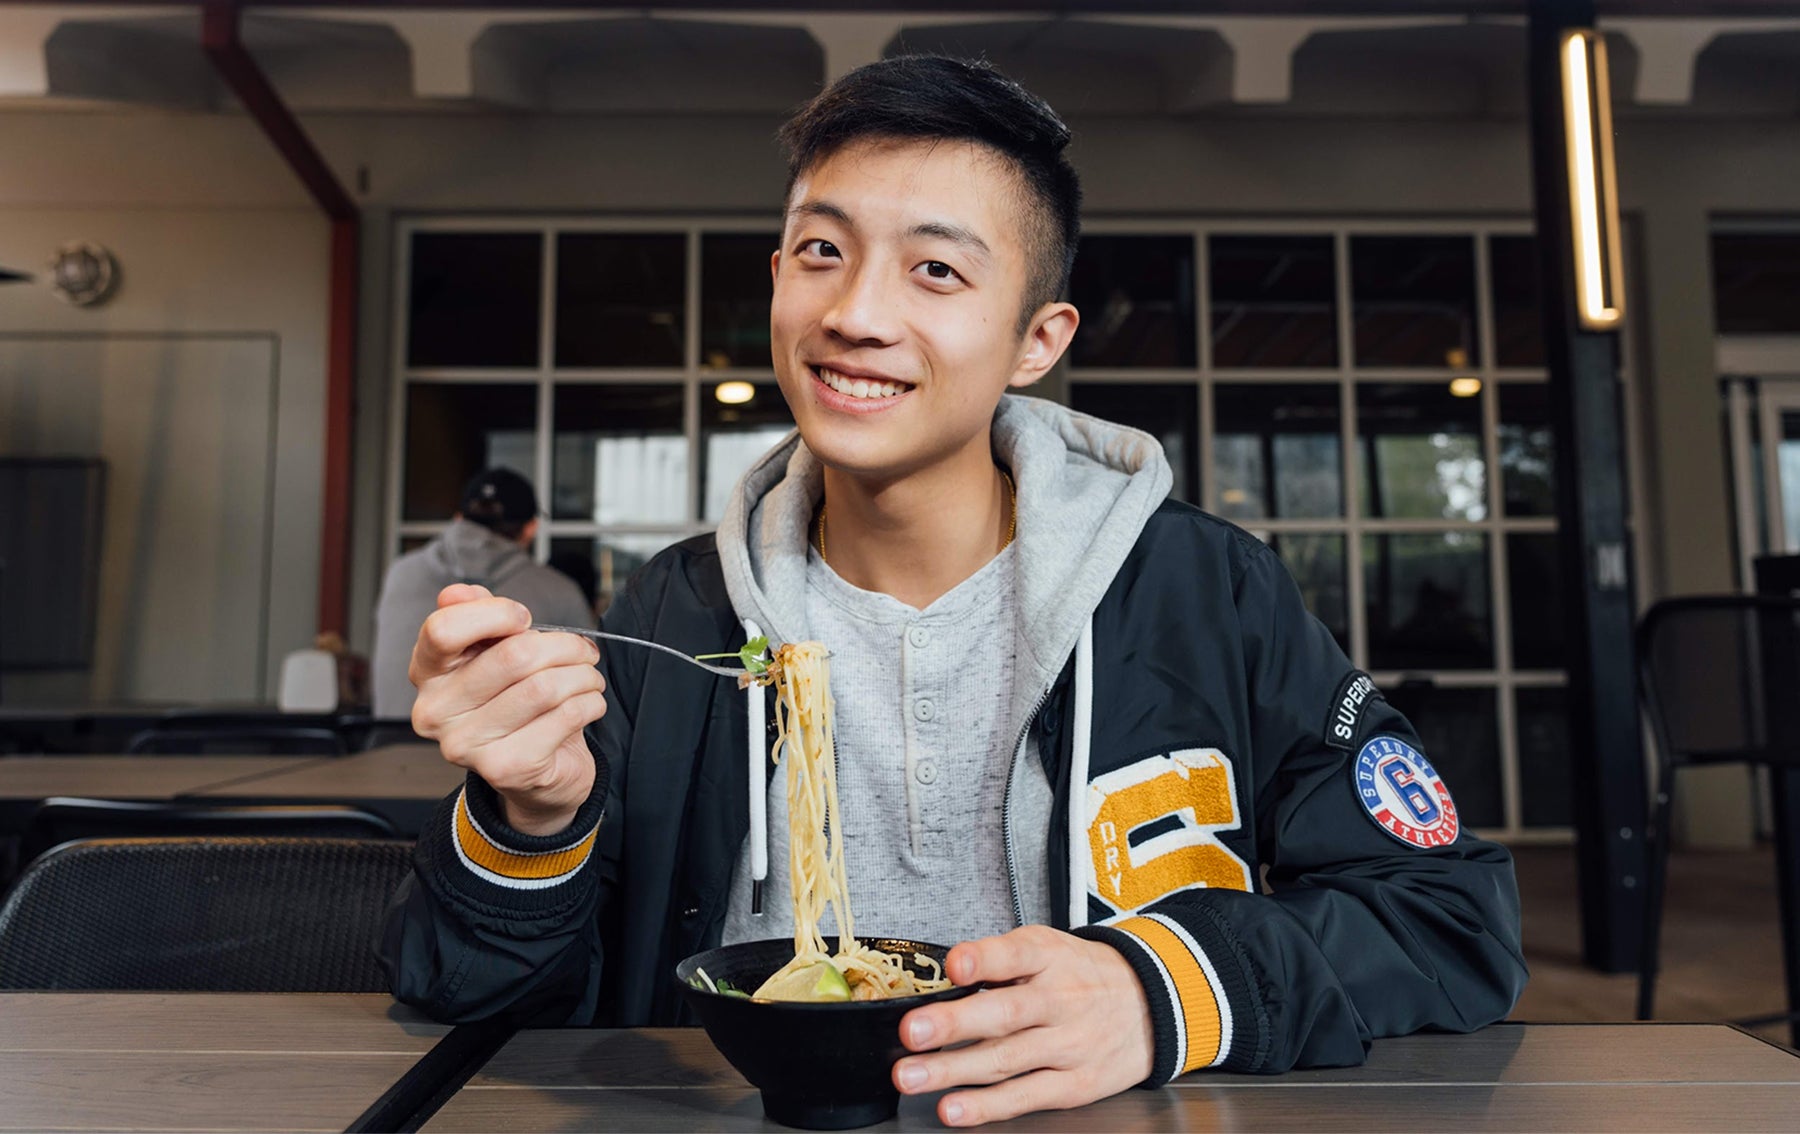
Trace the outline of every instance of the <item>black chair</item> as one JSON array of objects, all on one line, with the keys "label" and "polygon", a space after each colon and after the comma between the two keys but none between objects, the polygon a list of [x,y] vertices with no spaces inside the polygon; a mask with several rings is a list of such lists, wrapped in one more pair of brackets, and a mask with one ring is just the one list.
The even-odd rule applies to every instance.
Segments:
[{"label": "black chair", "polygon": [[368,718],[358,722],[340,724],[340,733],[345,735],[348,746],[352,751],[361,752],[384,746],[402,744],[434,744],[435,742],[416,733],[409,718]]},{"label": "black chair", "polygon": [[[1654,807],[1647,830],[1648,871],[1636,1018],[1652,1020],[1670,839],[1669,822],[1677,772],[1686,767],[1732,764],[1800,769],[1800,598],[1735,595],[1674,598],[1654,604],[1644,615],[1636,632],[1640,694],[1654,734],[1655,760]],[[1790,1017],[1776,1013],[1753,1021],[1762,1024]]]},{"label": "black chair", "polygon": [[126,754],[183,755],[303,755],[338,756],[346,754],[343,740],[334,729],[316,727],[242,726],[210,728],[176,728],[158,727],[137,732],[127,744]]},{"label": "black chair", "polygon": [[388,989],[372,950],[391,894],[410,869],[411,843],[389,841],[230,838],[93,840],[66,844],[34,862],[0,908],[0,989],[276,992],[382,992]]},{"label": "black chair", "polygon": [[53,796],[37,805],[21,833],[20,860],[21,866],[57,846],[74,840],[99,838],[200,837],[325,838],[390,840],[402,837],[386,818],[366,811],[340,805],[210,805],[199,801],[147,802]]}]

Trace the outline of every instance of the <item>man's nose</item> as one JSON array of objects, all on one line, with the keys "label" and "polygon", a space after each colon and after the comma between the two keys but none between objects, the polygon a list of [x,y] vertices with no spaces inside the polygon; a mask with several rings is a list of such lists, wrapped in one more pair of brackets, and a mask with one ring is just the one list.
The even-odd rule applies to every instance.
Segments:
[{"label": "man's nose", "polygon": [[821,321],[825,330],[849,342],[861,344],[884,344],[893,342],[897,337],[896,302],[886,281],[887,273],[875,265],[864,265],[844,275],[844,284]]}]

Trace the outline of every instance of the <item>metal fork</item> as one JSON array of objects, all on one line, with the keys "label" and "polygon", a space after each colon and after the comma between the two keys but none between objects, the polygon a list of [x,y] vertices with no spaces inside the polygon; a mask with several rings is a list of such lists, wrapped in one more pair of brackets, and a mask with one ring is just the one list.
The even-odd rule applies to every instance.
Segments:
[{"label": "metal fork", "polygon": [[556,632],[569,633],[595,640],[607,640],[643,646],[666,653],[712,673],[728,677],[737,678],[751,672],[749,670],[709,664],[675,649],[652,641],[611,633],[568,626],[532,623],[530,629],[543,632]]}]

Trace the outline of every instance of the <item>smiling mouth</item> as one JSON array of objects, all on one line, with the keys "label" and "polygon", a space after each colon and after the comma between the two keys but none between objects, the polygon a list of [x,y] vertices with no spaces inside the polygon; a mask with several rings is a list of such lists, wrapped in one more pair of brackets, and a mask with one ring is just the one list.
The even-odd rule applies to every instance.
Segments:
[{"label": "smiling mouth", "polygon": [[842,375],[826,367],[812,366],[812,371],[820,381],[835,391],[848,397],[869,400],[879,400],[898,396],[912,389],[913,385],[891,380],[873,380]]}]

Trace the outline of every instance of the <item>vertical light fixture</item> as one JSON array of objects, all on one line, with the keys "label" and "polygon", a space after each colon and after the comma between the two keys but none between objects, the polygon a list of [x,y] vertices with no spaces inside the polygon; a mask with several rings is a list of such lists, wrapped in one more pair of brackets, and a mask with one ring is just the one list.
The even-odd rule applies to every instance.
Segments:
[{"label": "vertical light fixture", "polygon": [[1581,327],[1591,332],[1617,329],[1624,312],[1621,253],[1606,48],[1604,38],[1592,28],[1566,31],[1560,45],[1561,72],[1575,274],[1576,305]]}]

